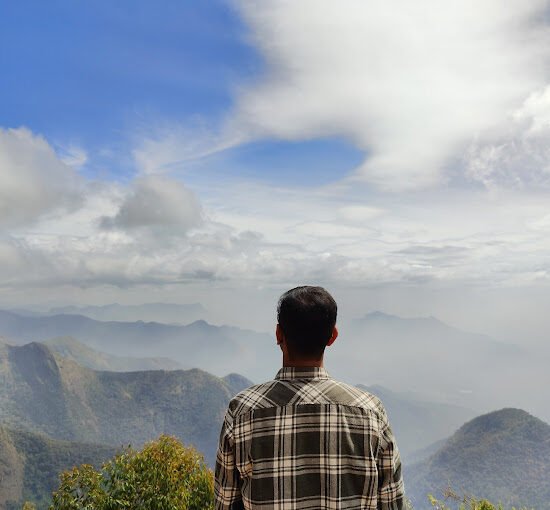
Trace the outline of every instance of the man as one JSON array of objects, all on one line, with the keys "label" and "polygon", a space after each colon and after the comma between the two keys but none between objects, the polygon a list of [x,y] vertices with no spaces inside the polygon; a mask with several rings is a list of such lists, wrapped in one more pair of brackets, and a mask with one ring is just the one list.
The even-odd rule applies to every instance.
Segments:
[{"label": "man", "polygon": [[283,367],[277,374],[275,380],[246,389],[231,400],[222,427],[215,471],[216,510],[310,510],[343,509],[349,510],[382,509],[393,510],[402,509],[404,494],[399,455],[385,410],[377,397],[331,378],[323,366],[324,349],[334,343],[338,335],[336,326],[337,306],[331,295],[321,287],[302,286],[284,293],[278,302],[276,337],[283,354]]}]

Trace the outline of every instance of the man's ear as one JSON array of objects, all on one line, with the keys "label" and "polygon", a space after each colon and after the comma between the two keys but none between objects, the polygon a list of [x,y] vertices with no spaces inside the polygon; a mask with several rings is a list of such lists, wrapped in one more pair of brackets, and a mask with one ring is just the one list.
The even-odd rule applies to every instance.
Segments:
[{"label": "man's ear", "polygon": [[338,330],[336,326],[334,326],[332,335],[331,336],[331,337],[327,343],[327,346],[329,346],[333,344],[338,336]]},{"label": "man's ear", "polygon": [[277,324],[276,329],[276,333],[277,345],[281,345],[283,341],[284,337],[284,333],[283,333],[282,329],[279,324]]}]

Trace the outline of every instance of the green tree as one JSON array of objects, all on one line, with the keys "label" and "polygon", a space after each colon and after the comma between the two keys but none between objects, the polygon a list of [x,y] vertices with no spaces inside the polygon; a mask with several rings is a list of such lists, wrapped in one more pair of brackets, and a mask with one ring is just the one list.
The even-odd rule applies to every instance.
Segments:
[{"label": "green tree", "polygon": [[103,465],[101,469],[95,470],[92,466],[84,465],[62,474],[60,487],[53,495],[53,500],[50,510],[109,510],[130,509],[157,510],[206,510],[213,509],[213,477],[202,456],[195,449],[183,446],[176,438],[169,436],[162,436],[157,440],[149,443],[140,451],[128,448]]}]

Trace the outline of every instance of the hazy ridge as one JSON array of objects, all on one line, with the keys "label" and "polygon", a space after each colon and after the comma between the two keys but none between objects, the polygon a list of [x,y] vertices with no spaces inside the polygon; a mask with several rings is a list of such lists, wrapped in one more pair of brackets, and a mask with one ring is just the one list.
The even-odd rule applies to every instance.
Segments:
[{"label": "hazy ridge", "polygon": [[127,357],[130,352],[134,357],[147,358],[165,357],[177,362],[187,369],[200,368],[220,376],[224,376],[228,372],[238,372],[252,379],[257,380],[264,378],[267,368],[275,374],[279,362],[274,341],[269,335],[228,326],[215,326],[201,320],[185,325],[164,324],[155,322],[143,322],[99,321],[78,315],[59,315],[40,317],[28,317],[5,311],[0,311],[0,333],[15,343],[23,344],[33,341],[41,342],[48,338],[63,337],[72,337],[92,348],[117,356]]},{"label": "hazy ridge", "polygon": [[64,358],[70,359],[85,367],[97,370],[121,372],[151,370],[174,370],[183,368],[181,364],[168,358],[139,358],[124,356],[109,355],[90,348],[72,337],[58,337],[42,342],[46,345],[53,351]]},{"label": "hazy ridge", "polygon": [[206,319],[208,311],[199,303],[184,304],[164,303],[150,303],[131,305],[123,305],[116,303],[97,306],[68,306],[51,308],[46,315],[82,315],[96,320],[105,321],[135,321],[139,320],[147,322],[156,322],[176,324],[185,324],[202,319]]},{"label": "hazy ridge", "polygon": [[[522,407],[550,421],[550,412],[545,397],[536,389],[548,383],[547,365],[550,360],[525,348],[497,341],[487,336],[462,331],[433,318],[405,318],[374,312],[354,321],[341,324],[339,340],[327,351],[326,363],[331,375],[351,384],[379,385],[400,392],[414,392],[428,400],[474,409],[480,413],[495,407]],[[280,365],[281,354],[273,335],[229,326],[216,326],[201,320],[184,325],[143,322],[100,321],[79,315],[59,315],[40,317],[19,315],[12,312],[0,311],[0,334],[19,344],[59,337],[72,337],[91,348],[120,357],[167,358],[187,369],[198,368],[219,376],[235,371],[254,381],[262,381],[273,377]],[[516,378],[509,378],[510,373],[516,374]]]}]

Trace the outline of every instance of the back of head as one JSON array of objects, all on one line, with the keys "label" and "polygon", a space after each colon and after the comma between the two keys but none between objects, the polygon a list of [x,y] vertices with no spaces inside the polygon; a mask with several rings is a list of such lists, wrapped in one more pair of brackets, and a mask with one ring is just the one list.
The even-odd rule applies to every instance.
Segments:
[{"label": "back of head", "polygon": [[313,286],[301,286],[290,290],[284,293],[279,300],[277,311],[277,317],[278,323],[285,336],[289,351],[294,357],[313,358],[320,358],[331,337],[336,323],[337,307],[335,300],[324,288]]}]

